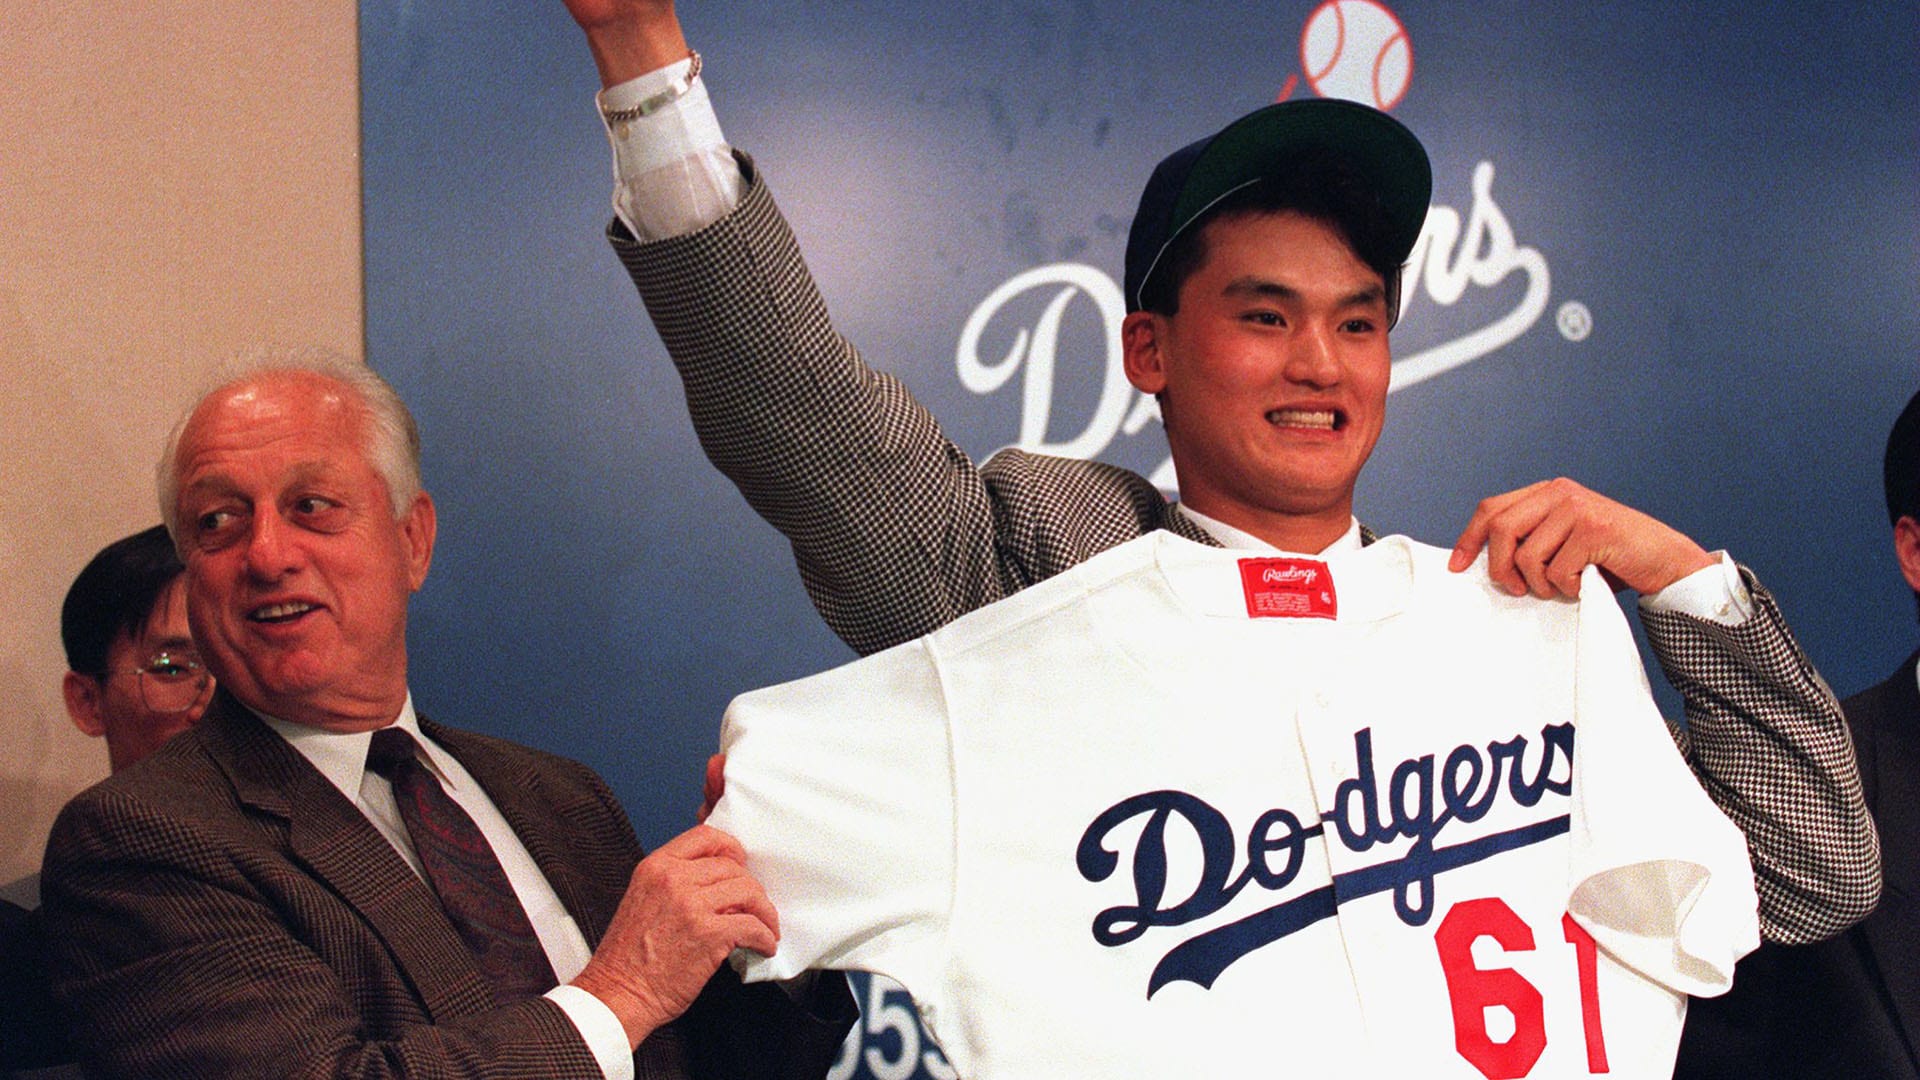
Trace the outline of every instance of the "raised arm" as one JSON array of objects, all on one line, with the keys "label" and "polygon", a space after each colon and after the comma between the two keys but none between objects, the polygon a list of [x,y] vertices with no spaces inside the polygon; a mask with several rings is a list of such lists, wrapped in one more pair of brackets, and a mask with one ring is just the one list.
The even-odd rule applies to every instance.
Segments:
[{"label": "raised arm", "polygon": [[1002,560],[996,543],[997,511],[981,473],[897,379],[868,368],[852,345],[835,330],[798,247],[761,179],[754,175],[741,206],[718,223],[689,236],[640,245],[616,227],[611,236],[684,383],[689,413],[704,452],[761,516],[787,536],[809,595],[829,626],[855,650],[866,654],[926,633],[1017,588],[1019,571]]},{"label": "raised arm", "polygon": [[[836,331],[798,247],[759,173],[741,156],[745,192],[715,215],[695,214],[696,228],[640,240],[627,222],[684,216],[649,213],[648,202],[678,198],[682,185],[652,186],[652,174],[628,176],[628,163],[678,160],[679,151],[625,145],[656,130],[649,121],[612,122],[621,216],[608,230],[685,384],[689,412],[704,451],[762,516],[789,538],[807,591],[829,627],[864,654],[928,633],[965,613],[1164,522],[1165,500],[1140,477],[1105,466],[1010,452],[978,469],[896,379],[868,368],[852,345]],[[607,79],[629,71],[644,58],[684,58],[686,41],[666,4],[569,0]],[[666,107],[687,112],[667,125],[669,133],[718,132],[703,94],[688,91]]]}]

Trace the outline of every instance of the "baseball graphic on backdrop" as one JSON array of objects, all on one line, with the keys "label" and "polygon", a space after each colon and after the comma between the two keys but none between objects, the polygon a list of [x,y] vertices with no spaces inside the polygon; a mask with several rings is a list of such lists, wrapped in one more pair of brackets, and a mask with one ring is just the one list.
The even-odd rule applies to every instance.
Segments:
[{"label": "baseball graphic on backdrop", "polygon": [[1403,98],[1410,83],[1413,61],[1410,39],[1395,13],[1375,0],[1327,0],[1310,15],[1301,34],[1301,61],[1306,80],[1318,95],[1361,102],[1383,110],[1391,110]]}]

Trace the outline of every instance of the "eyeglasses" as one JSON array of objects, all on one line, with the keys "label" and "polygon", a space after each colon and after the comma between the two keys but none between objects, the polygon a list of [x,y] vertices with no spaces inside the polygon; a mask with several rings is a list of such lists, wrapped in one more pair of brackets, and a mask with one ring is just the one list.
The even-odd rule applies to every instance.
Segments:
[{"label": "eyeglasses", "polygon": [[163,651],[154,655],[140,668],[108,673],[137,675],[142,698],[147,708],[158,713],[179,713],[193,708],[207,691],[212,681],[211,675],[196,656]]}]

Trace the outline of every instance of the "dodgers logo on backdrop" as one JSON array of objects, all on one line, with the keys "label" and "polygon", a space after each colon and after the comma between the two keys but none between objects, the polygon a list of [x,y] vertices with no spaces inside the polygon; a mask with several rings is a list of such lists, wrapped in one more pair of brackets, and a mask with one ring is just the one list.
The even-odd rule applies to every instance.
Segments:
[{"label": "dodgers logo on backdrop", "polygon": [[[963,387],[983,397],[999,391],[1017,375],[1023,376],[1017,446],[1031,451],[1074,457],[1097,457],[1119,437],[1135,435],[1159,414],[1154,399],[1135,390],[1124,377],[1120,330],[1126,307],[1120,290],[1103,270],[1081,263],[1057,261],[1016,274],[980,301],[963,324],[956,353],[956,370]],[[1448,340],[1395,359],[1390,390],[1402,390],[1493,353],[1535,328],[1547,309],[1552,279],[1545,255],[1520,241],[1496,197],[1496,164],[1482,159],[1470,170],[1468,207],[1433,205],[1403,273],[1402,326],[1420,321],[1420,296],[1436,307],[1449,309],[1518,275],[1525,285],[1512,307],[1472,319],[1473,327]],[[1300,72],[1287,75],[1276,98],[1285,101],[1303,85],[1316,96],[1355,100],[1387,111],[1397,107],[1411,89],[1415,58],[1410,36],[1394,10],[1376,0],[1326,0],[1307,16],[1299,38]],[[1050,436],[1061,380],[1098,387],[1093,410],[1079,431],[1064,437]],[[1063,356],[1057,351],[1064,319],[1098,319],[1104,356]],[[1592,316],[1582,304],[1563,303],[1555,322],[1566,340],[1581,341],[1591,332]],[[1001,316],[1014,301],[1032,294],[1045,297],[1037,318],[1029,325],[1007,326]],[[1170,494],[1176,486],[1170,458],[1151,472],[1152,482]],[[993,356],[982,352],[990,328],[999,341],[1011,336],[1010,344]]]},{"label": "dodgers logo on backdrop", "polygon": [[[1123,860],[1114,838],[1129,821],[1144,820],[1129,856],[1134,902],[1105,908],[1092,919],[1091,934],[1104,947],[1126,946],[1155,929],[1186,926],[1226,909],[1251,884],[1268,893],[1281,893],[1294,883],[1307,859],[1308,845],[1325,843],[1329,827],[1344,848],[1357,854],[1410,839],[1403,853],[1332,877],[1259,910],[1191,936],[1168,949],[1149,976],[1148,998],[1170,982],[1186,981],[1207,988],[1235,961],[1336,915],[1339,906],[1381,892],[1391,892],[1396,916],[1407,926],[1424,926],[1434,914],[1437,876],[1566,834],[1571,821],[1562,802],[1526,823],[1444,846],[1438,840],[1450,824],[1480,822],[1504,796],[1519,808],[1535,809],[1549,793],[1564,798],[1571,793],[1575,732],[1571,723],[1543,725],[1537,745],[1524,734],[1478,746],[1457,745],[1439,766],[1431,753],[1393,764],[1383,784],[1374,757],[1371,727],[1354,733],[1355,774],[1337,784],[1330,811],[1299,814],[1285,807],[1261,812],[1240,841],[1226,815],[1197,795],[1173,789],[1131,795],[1098,814],[1083,833],[1074,855],[1080,876],[1097,884],[1113,876]],[[1198,848],[1201,866],[1190,892],[1170,899],[1170,828],[1180,845]],[[1236,876],[1239,851],[1246,861]]]}]

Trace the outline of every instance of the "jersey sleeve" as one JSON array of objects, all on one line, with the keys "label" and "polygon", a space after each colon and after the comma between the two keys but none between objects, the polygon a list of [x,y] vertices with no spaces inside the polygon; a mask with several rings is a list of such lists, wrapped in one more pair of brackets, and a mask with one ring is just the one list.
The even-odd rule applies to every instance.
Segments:
[{"label": "jersey sleeve", "polygon": [[708,823],[738,838],[747,851],[749,871],[764,885],[780,918],[781,943],[774,957],[742,952],[734,960],[748,981],[789,978],[810,967],[875,971],[912,986],[942,954],[953,894],[954,854],[953,782],[947,712],[937,667],[927,647],[918,640],[811,678],[742,695],[729,706],[722,730],[726,788]]},{"label": "jersey sleeve", "polygon": [[1707,797],[1674,746],[1652,697],[1627,624],[1597,568],[1583,574],[1576,665],[1577,745],[1573,775],[1571,841],[1574,889],[1568,905],[1571,913],[1614,958],[1657,982],[1690,995],[1712,996],[1728,989],[1736,960],[1758,946],[1757,897],[1744,837]]}]

